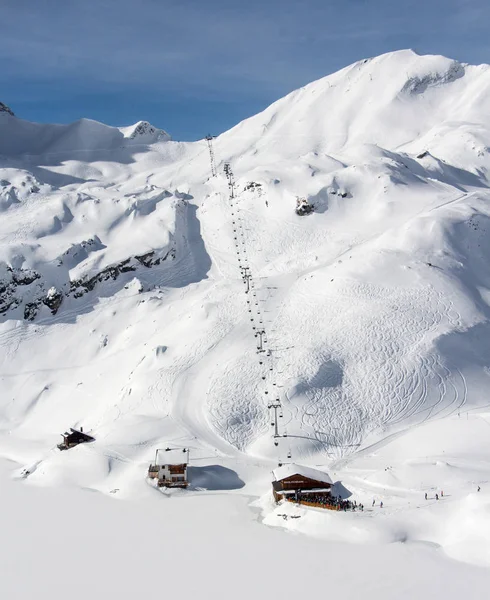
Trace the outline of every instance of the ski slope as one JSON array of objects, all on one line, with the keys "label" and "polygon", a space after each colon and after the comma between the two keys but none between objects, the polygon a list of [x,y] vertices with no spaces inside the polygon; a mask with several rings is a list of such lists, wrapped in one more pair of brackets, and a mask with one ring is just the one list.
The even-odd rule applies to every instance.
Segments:
[{"label": "ski slope", "polygon": [[[478,427],[489,408],[489,266],[490,65],[467,66],[445,58],[400,51],[360,62],[296,91],[213,140],[218,176],[212,177],[207,141],[181,143],[144,122],[128,128],[113,128],[86,119],[71,125],[40,125],[26,122],[4,110],[0,115],[0,456],[15,462],[25,484],[82,488],[131,499],[147,498],[140,485],[155,449],[168,443],[189,445],[197,467],[225,464],[243,478],[247,497],[263,497],[269,490],[269,470],[280,459],[327,467],[361,497],[394,488],[394,510],[404,512],[408,496],[420,497],[427,484],[405,468],[418,451],[405,447],[396,455],[393,443],[429,432],[441,441],[448,435],[484,439]],[[449,484],[462,491],[452,507],[455,522],[477,483],[487,481],[489,458],[458,447],[454,460],[468,462]],[[81,425],[97,439],[94,444],[61,454],[54,448],[63,430]],[[310,535],[332,530],[308,514],[286,524]],[[275,446],[268,403],[277,398],[281,401],[280,440]],[[399,459],[396,484],[383,480],[390,452]],[[424,526],[410,515],[407,537],[425,540]],[[314,213],[300,218],[294,211],[298,195],[314,205]],[[258,354],[252,325],[264,329],[268,353]],[[264,523],[277,523],[277,510],[261,500]],[[252,272],[251,293],[247,296],[239,267],[246,263]],[[233,200],[222,168],[230,165],[236,182]],[[363,472],[364,457],[377,456],[380,449],[388,453]],[[214,489],[221,477],[212,472],[200,487]],[[465,546],[453,556],[475,563]],[[446,549],[440,528],[430,540]],[[442,454],[441,448],[429,450],[423,461]],[[459,432],[465,419],[478,429]],[[429,477],[440,480],[437,465]],[[480,463],[475,475],[470,456]],[[400,540],[382,533],[380,540]]]}]

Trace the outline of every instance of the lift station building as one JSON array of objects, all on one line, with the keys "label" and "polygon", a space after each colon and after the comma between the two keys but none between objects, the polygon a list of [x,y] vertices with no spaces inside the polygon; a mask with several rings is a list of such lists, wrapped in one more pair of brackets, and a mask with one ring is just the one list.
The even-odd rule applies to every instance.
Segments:
[{"label": "lift station building", "polygon": [[273,480],[272,484],[274,499],[278,502],[283,499],[294,501],[300,496],[303,498],[310,496],[314,499],[320,496],[327,497],[331,495],[331,490],[333,483],[329,475],[322,471],[309,467],[290,463],[277,468],[273,472]]},{"label": "lift station building", "polygon": [[156,450],[155,457],[155,463],[150,465],[147,476],[151,479],[157,479],[157,483],[158,487],[178,488],[186,488],[189,484],[187,476],[187,469],[189,461],[189,449],[185,448],[167,448]]}]

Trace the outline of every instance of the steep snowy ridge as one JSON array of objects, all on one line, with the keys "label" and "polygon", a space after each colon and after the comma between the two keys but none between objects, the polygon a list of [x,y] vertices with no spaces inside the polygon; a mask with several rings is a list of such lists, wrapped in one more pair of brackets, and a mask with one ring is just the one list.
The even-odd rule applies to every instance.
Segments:
[{"label": "steep snowy ridge", "polygon": [[[212,456],[213,464],[254,465],[268,470],[256,480],[263,486],[271,466],[291,454],[293,462],[317,464],[346,473],[358,465],[351,487],[372,495],[376,489],[414,490],[423,478],[404,445],[398,481],[386,471],[370,473],[370,448],[391,460],[383,444],[412,437],[454,421],[458,414],[485,415],[490,381],[490,191],[490,65],[470,66],[438,56],[420,56],[408,50],[362,61],[296,91],[212,141],[219,175],[212,178],[207,142],[180,143],[145,122],[119,129],[84,119],[71,125],[38,125],[0,112],[0,386],[0,454],[28,468],[28,483],[78,486],[131,497],[156,449],[167,443],[191,445],[197,461]],[[222,166],[229,161],[236,179],[236,210],[256,292],[253,303],[247,304],[235,249],[236,227]],[[51,450],[63,430],[81,424],[97,438],[95,444],[64,453]],[[272,355],[260,358],[251,326],[259,306]],[[282,401],[281,431],[288,434],[275,445],[268,404],[273,395]],[[314,205],[313,213],[302,217],[295,214],[296,196]],[[458,466],[443,481],[466,482],[463,467]],[[306,517],[299,529],[310,533]]]}]

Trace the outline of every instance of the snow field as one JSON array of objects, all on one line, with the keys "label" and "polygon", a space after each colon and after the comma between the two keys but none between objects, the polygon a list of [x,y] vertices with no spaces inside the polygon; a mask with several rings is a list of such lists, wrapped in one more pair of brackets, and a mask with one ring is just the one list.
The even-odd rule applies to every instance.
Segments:
[{"label": "snow field", "polygon": [[[1,279],[12,269],[38,270],[42,281],[16,287],[21,304],[3,314],[0,325],[0,456],[13,461],[4,479],[8,492],[2,499],[7,512],[20,503],[33,516],[28,526],[20,522],[12,556],[20,556],[21,542],[33,538],[32,557],[40,554],[48,523],[61,540],[72,523],[67,513],[80,505],[82,540],[70,560],[82,563],[99,598],[108,593],[123,598],[156,590],[151,574],[162,562],[169,571],[189,562],[194,577],[186,578],[185,595],[250,595],[252,589],[297,598],[300,587],[271,573],[298,573],[302,592],[324,588],[344,597],[412,598],[421,596],[481,598],[489,573],[462,563],[488,566],[488,414],[489,362],[488,179],[490,136],[486,111],[490,81],[488,66],[472,67],[444,59],[401,52],[357,64],[292,94],[214,140],[219,175],[212,179],[206,142],[184,143],[155,140],[145,127],[141,145],[128,132],[84,122],[68,128],[30,125],[4,114],[0,125],[14,143],[0,145]],[[295,461],[323,466],[367,509],[364,514],[337,514],[270,503],[270,469],[290,453]],[[32,323],[23,321],[23,306],[43,283],[46,292],[148,252],[166,260],[101,281],[80,297],[67,296],[55,316],[43,305]],[[143,477],[156,449],[167,444],[190,446],[194,486],[187,494],[164,494],[147,485]],[[62,454],[54,450],[60,433],[74,425],[93,432],[97,442]],[[288,434],[275,447],[265,391],[280,397],[284,412],[280,429]],[[49,594],[54,589],[51,558],[33,567],[33,581]],[[234,237],[252,270],[252,296],[245,296]],[[250,318],[265,328],[270,357],[258,356]],[[230,206],[223,163],[230,162],[236,179],[237,200]],[[4,585],[11,597],[24,592],[15,566]],[[298,195],[315,205],[315,213],[301,218],[293,212]],[[74,574],[63,557],[56,590]],[[256,519],[313,538],[308,539],[257,525]],[[102,495],[128,500],[111,509]],[[442,489],[447,493],[440,502],[422,500]],[[50,544],[46,557],[59,556],[58,544]],[[171,582],[170,592],[181,593],[180,582]],[[222,572],[222,588],[209,575]],[[260,505],[251,512],[248,505],[260,497]],[[7,481],[11,470],[20,481]]]}]

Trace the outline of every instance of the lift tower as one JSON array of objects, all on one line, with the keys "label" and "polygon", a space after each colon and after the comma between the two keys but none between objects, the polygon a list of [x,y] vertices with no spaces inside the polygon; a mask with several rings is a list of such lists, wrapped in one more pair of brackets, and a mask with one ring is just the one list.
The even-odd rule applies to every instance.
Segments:
[{"label": "lift tower", "polygon": [[211,168],[212,177],[216,177],[217,176],[217,172],[215,160],[215,156],[212,142],[213,140],[216,136],[211,136],[213,135],[209,134],[204,138],[207,142],[210,156]]}]

